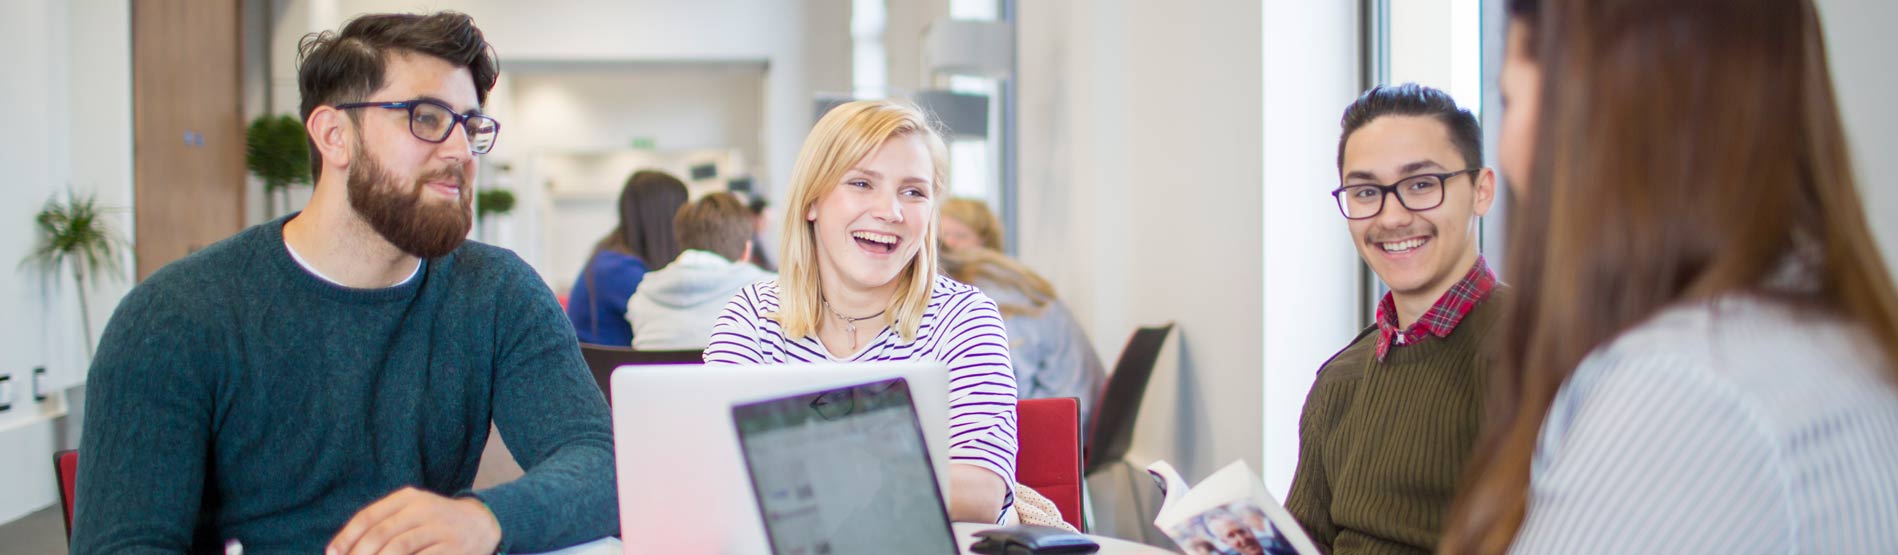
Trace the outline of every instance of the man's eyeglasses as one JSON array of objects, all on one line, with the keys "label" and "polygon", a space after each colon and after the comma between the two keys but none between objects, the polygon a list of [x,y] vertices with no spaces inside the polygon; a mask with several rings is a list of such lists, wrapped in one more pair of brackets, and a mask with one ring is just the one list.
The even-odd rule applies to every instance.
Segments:
[{"label": "man's eyeglasses", "polygon": [[366,102],[337,105],[335,109],[344,110],[362,108],[375,108],[407,110],[410,132],[418,139],[432,143],[442,143],[451,135],[454,127],[459,124],[465,129],[472,152],[477,155],[489,152],[494,146],[500,126],[497,120],[481,114],[457,114],[448,104],[426,98],[406,101],[390,102]]},{"label": "man's eyeglasses", "polygon": [[1433,209],[1441,205],[1444,199],[1445,182],[1455,176],[1482,171],[1480,167],[1445,173],[1416,175],[1404,178],[1391,185],[1367,184],[1344,185],[1331,191],[1340,211],[1347,219],[1360,220],[1372,218],[1381,213],[1387,196],[1395,194],[1403,207],[1412,211],[1423,211]]}]

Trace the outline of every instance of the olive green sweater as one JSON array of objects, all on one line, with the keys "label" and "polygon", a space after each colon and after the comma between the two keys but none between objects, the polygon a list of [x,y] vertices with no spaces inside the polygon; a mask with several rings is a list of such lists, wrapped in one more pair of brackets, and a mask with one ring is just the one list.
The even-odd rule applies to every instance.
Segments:
[{"label": "olive green sweater", "polygon": [[1492,339],[1508,292],[1500,286],[1464,318],[1446,338],[1431,337],[1416,344],[1393,346],[1382,362],[1375,360],[1376,327],[1369,328],[1322,367],[1306,401],[1301,419],[1299,463],[1285,506],[1324,552],[1334,554],[1431,553],[1435,548],[1462,470],[1478,435],[1487,378],[1484,343]]}]

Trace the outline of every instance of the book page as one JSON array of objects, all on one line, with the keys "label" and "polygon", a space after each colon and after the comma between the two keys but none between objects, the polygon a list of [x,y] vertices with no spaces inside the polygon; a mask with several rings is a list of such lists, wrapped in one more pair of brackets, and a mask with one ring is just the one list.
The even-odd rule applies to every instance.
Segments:
[{"label": "book page", "polygon": [[1189,555],[1321,555],[1296,522],[1265,487],[1261,479],[1242,461],[1236,461],[1184,492],[1176,491],[1184,482],[1169,464],[1160,461],[1148,468],[1159,483],[1167,484],[1164,503],[1154,523]]}]

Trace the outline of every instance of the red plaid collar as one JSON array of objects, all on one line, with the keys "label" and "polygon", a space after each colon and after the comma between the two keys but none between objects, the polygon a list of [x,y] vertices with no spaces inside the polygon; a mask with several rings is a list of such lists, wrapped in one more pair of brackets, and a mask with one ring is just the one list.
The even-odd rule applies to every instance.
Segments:
[{"label": "red plaid collar", "polygon": [[1394,344],[1398,346],[1415,344],[1424,340],[1427,336],[1447,337],[1472,309],[1489,296],[1497,280],[1480,254],[1472,269],[1446,292],[1421,318],[1406,329],[1399,330],[1393,295],[1387,292],[1379,304],[1375,318],[1379,329],[1376,351],[1377,360],[1382,361]]}]

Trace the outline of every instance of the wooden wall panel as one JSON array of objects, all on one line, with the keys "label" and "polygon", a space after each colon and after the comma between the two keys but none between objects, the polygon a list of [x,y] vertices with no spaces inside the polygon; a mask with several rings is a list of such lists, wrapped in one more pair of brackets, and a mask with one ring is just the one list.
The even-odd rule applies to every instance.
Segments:
[{"label": "wooden wall panel", "polygon": [[239,0],[131,0],[133,53],[135,250],[139,280],[161,267],[242,229],[244,222],[244,129],[240,92],[242,60]]}]

